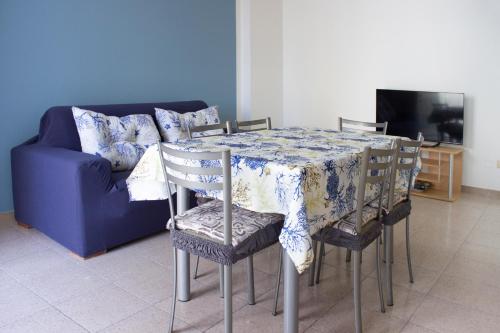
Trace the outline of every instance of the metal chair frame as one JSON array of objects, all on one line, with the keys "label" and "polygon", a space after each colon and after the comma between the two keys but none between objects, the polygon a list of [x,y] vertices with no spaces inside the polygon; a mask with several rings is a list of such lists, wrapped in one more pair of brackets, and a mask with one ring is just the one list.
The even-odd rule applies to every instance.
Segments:
[{"label": "metal chair frame", "polygon": [[[387,184],[391,173],[391,169],[396,152],[400,139],[396,139],[393,143],[390,149],[374,149],[367,146],[362,153],[361,174],[358,185],[357,202],[356,210],[354,213],[356,217],[356,230],[361,232],[363,224],[362,218],[363,210],[365,204],[366,184],[380,185],[380,192],[378,195],[378,206],[377,219],[380,219],[382,212],[382,203]],[[353,292],[355,313],[355,328],[357,333],[362,333],[361,300],[361,257],[362,251],[354,251],[353,261],[354,271],[353,278],[354,288]],[[380,265],[380,234],[374,241],[376,244],[376,255],[377,277],[381,312],[385,312],[385,306],[383,292],[382,279]],[[321,270],[322,257],[320,249],[320,257],[317,256],[317,241],[313,241],[312,245],[315,256],[312,264],[310,268],[309,284],[311,287],[314,283],[315,265],[318,262],[318,269],[316,277],[316,283],[319,283],[319,279]],[[276,314],[279,290],[281,267],[281,260],[278,270],[278,277],[276,283],[275,301],[272,315]],[[324,253],[324,246],[325,240],[321,239],[321,247]],[[372,171],[376,171],[377,175],[372,177]],[[280,254],[280,259],[282,258],[282,254]],[[382,161],[377,160],[382,159]]]},{"label": "metal chair frame", "polygon": [[[201,133],[209,131],[218,130],[226,130],[225,134],[232,134],[232,127],[230,121],[226,121],[225,123],[206,125],[197,126],[193,127],[188,127],[188,137],[190,140],[193,139],[193,133]],[[222,267],[219,268],[220,280],[220,293],[222,299],[224,297],[223,278],[224,276]],[[194,269],[193,279],[198,279],[198,273],[200,257],[198,255],[196,259],[195,271]],[[220,134],[205,135],[201,137],[209,137],[225,135],[222,133]],[[253,262],[251,263],[247,264],[253,267]],[[249,261],[252,261],[253,259],[249,257]],[[254,300],[251,304],[255,304]],[[253,296],[249,296],[250,298]]]},{"label": "metal chair frame", "polygon": [[[400,140],[397,148],[396,157],[393,161],[392,170],[390,180],[387,207],[387,216],[390,216],[393,211],[395,204],[394,200],[395,186],[398,171],[408,170],[408,186],[406,190],[406,199],[410,200],[412,186],[413,182],[414,174],[424,137],[419,132],[417,140]],[[385,254],[387,299],[388,305],[393,305],[392,272],[393,255],[393,225],[384,225]],[[410,213],[404,217],[406,221],[405,230],[407,263],[410,283],[414,282],[411,259],[410,238]],[[409,152],[411,149],[414,151]]]},{"label": "metal chair frame", "polygon": [[[224,245],[232,245],[232,205],[230,149],[219,152],[186,152],[173,149],[165,146],[159,142],[157,144],[169,200],[169,208],[171,216],[171,230],[176,231],[176,215],[169,183],[172,183],[189,189],[204,190],[223,190],[224,230]],[[232,265],[224,265],[223,269],[224,303],[224,325],[226,333],[232,332]],[[177,164],[165,158],[165,155],[174,157],[185,160],[221,160],[221,167],[209,167],[211,168],[194,167]],[[222,176],[222,182],[207,183],[179,178],[170,172],[170,170],[193,175],[217,175]],[[174,247],[173,256],[174,277],[173,282],[174,288],[172,302],[172,308],[168,332],[172,332],[174,320],[177,294],[177,252]]]},{"label": "metal chair frame", "polygon": [[[271,117],[267,117],[262,119],[245,121],[236,121],[236,126],[237,132],[250,132],[264,130],[268,130],[272,129],[271,121]],[[250,128],[257,125],[265,125],[265,127],[254,128]]]},{"label": "metal chair frame", "polygon": [[[193,139],[193,134],[196,133],[200,133],[215,130],[226,130],[226,134],[232,134],[232,128],[231,123],[230,121],[226,121],[225,123],[206,125],[197,126],[193,127],[188,127],[187,130],[188,137],[189,139]],[[207,137],[225,135],[221,133],[221,134],[204,135],[203,137]]]},{"label": "metal chair frame", "polygon": [[[347,119],[345,118],[339,117],[339,131],[343,131],[345,127],[356,131],[367,133],[381,134],[386,135],[388,125],[387,121],[382,123],[372,122],[365,122]],[[376,130],[371,130],[368,128],[374,129]]]}]

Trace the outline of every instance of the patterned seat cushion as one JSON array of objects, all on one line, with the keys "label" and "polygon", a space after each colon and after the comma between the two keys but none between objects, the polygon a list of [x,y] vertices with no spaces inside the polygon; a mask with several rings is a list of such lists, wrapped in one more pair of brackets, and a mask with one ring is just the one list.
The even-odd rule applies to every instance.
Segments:
[{"label": "patterned seat cushion", "polygon": [[381,220],[382,224],[387,225],[393,225],[404,219],[411,214],[411,200],[404,200],[394,205],[393,209],[389,212],[384,212],[384,213]]},{"label": "patterned seat cushion", "polygon": [[[332,227],[352,235],[357,235],[361,232],[358,230],[356,230],[356,212],[354,212],[335,223]],[[362,216],[362,229],[369,222],[377,218],[378,208],[374,207],[370,205],[366,205],[363,209]]]},{"label": "patterned seat cushion", "polygon": [[[395,206],[402,202],[407,200],[407,192],[406,190],[400,191],[402,190],[398,191],[394,191],[394,201],[393,206]],[[388,193],[385,193],[382,201],[383,205],[382,209],[383,213],[387,215],[389,212],[387,207],[388,205]],[[372,207],[375,208],[379,207],[378,206],[378,200],[375,200],[368,204]]]},{"label": "patterned seat cushion", "polygon": [[344,232],[337,228],[328,227],[323,229],[311,237],[317,241],[324,241],[328,244],[345,248],[356,251],[360,251],[364,249],[380,236],[382,225],[378,220],[372,220],[363,225],[362,232],[356,235]]},{"label": "patterned seat cushion", "polygon": [[[224,225],[223,202],[219,200],[213,200],[189,210],[184,214],[176,216],[176,225],[177,229],[191,231],[205,236],[219,243],[223,243],[224,239]],[[284,218],[282,214],[269,214],[259,213],[241,208],[233,205],[232,216],[232,245],[235,247],[257,232],[272,224],[281,223]]]}]

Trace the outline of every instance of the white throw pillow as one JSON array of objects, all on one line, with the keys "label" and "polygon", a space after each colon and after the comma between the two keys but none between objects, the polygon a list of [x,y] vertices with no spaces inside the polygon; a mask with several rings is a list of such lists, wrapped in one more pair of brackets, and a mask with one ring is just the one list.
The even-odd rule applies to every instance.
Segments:
[{"label": "white throw pillow", "polygon": [[156,143],[160,138],[159,134],[152,117],[146,114],[135,114],[122,117],[110,116],[76,107],[72,107],[72,111],[80,138],[82,148],[82,152],[93,154],[108,159],[111,163],[113,171],[120,171],[133,169],[149,146]]},{"label": "white throw pillow", "polygon": [[[155,108],[157,121],[160,127],[160,132],[164,141],[175,143],[180,140],[188,139],[187,129],[193,127],[205,125],[220,124],[220,119],[218,113],[218,106],[212,106],[205,109],[194,112],[180,113],[174,111]],[[215,130],[202,133],[194,133],[193,137],[197,137],[205,135],[212,135],[223,134],[223,130]]]}]

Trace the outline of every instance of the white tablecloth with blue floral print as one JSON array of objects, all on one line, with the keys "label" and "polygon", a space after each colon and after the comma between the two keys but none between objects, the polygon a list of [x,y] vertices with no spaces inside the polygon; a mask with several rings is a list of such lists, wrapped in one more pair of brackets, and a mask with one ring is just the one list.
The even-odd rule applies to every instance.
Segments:
[{"label": "white tablecloth with blue floral print", "polygon": [[[190,151],[231,149],[233,203],[244,208],[265,213],[280,213],[286,216],[280,239],[281,244],[287,251],[300,273],[307,269],[313,258],[311,235],[353,211],[356,206],[356,189],[359,178],[360,154],[366,145],[376,148],[389,148],[395,137],[372,134],[341,132],[331,130],[296,128],[277,129],[233,134],[234,135],[201,138],[168,145],[177,149]],[[127,183],[131,201],[167,199],[167,195],[157,147],[150,147],[146,152],[128,179]],[[406,188],[404,177],[398,177],[397,186],[400,190]],[[220,199],[221,193],[204,193]]]}]

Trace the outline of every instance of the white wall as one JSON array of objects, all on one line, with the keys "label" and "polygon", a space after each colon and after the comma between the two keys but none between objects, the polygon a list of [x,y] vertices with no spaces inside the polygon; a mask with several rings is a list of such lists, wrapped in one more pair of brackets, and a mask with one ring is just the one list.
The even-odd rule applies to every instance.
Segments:
[{"label": "white wall", "polygon": [[282,0],[237,0],[237,58],[238,76],[237,117],[241,120],[257,119],[270,116],[274,127],[282,126],[282,115],[283,79],[282,68],[283,64],[282,43]]},{"label": "white wall", "polygon": [[500,190],[500,169],[496,169],[496,160],[500,160],[500,12],[500,1],[446,0],[423,0],[417,1],[383,0],[376,1],[368,0],[347,1],[341,0],[286,0],[283,4],[283,116],[285,125],[337,126],[337,116],[342,116],[362,120],[375,120],[375,89],[380,88],[462,92],[466,94],[464,185]]},{"label": "white wall", "polygon": [[337,119],[339,115],[360,120],[375,120],[375,89],[380,88],[462,92],[466,93],[464,146],[466,150],[464,162],[464,185],[500,190],[500,169],[496,169],[496,160],[500,160],[500,102],[500,0],[486,0],[354,0],[237,0],[247,3],[247,52],[253,59],[247,62],[247,74],[239,77],[237,84],[249,87],[246,117],[270,115],[275,119],[283,118],[283,125],[337,127]]}]

